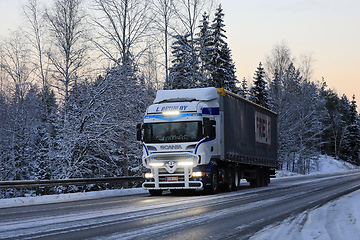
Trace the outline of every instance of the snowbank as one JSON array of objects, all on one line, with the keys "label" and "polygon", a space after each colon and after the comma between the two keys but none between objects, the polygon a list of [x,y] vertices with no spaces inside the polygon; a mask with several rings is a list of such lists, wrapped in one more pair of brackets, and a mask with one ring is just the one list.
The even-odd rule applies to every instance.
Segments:
[{"label": "snowbank", "polygon": [[[281,223],[270,226],[252,237],[251,240],[274,240],[283,239],[306,240],[315,239],[320,240],[337,239],[360,239],[360,209],[359,205],[360,201],[360,190],[347,195],[320,207],[303,213],[297,216],[286,219]],[[337,160],[331,157],[322,155],[319,158],[318,166],[311,166],[315,170],[310,174],[315,174],[337,172],[344,172],[359,169],[359,167],[341,160]],[[277,177],[295,176],[296,174],[284,171],[278,171]]]},{"label": "snowbank", "polygon": [[339,240],[344,239],[360,239],[360,210],[359,206],[360,200],[360,190],[343,197],[335,201],[333,201],[319,208],[309,211],[303,213],[294,218],[290,218],[286,220],[279,225],[270,227],[262,231],[251,238],[251,240],[274,240],[283,239],[306,240],[314,239],[321,240],[335,239]]},{"label": "snowbank", "polygon": [[[330,156],[324,155],[320,155],[318,160],[317,163],[313,162],[310,167],[311,171],[311,175],[324,173],[343,172],[359,169],[359,166],[356,166],[342,160],[337,160]],[[276,172],[276,177],[279,178],[293,176],[301,176],[302,174],[286,171],[280,170]]]},{"label": "snowbank", "polygon": [[93,199],[107,197],[121,196],[137,194],[147,193],[147,191],[141,188],[134,188],[132,189],[128,189],[110,190],[90,192],[78,193],[61,194],[55,195],[49,195],[33,197],[22,197],[6,199],[0,199],[0,208],[12,207],[23,206],[43,204],[52,203],[56,203],[74,201],[80,200]]}]

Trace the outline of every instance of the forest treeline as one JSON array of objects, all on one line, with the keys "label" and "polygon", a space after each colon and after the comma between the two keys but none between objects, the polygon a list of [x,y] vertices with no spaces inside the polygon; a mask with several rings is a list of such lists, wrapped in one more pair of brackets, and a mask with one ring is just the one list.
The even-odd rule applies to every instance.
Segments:
[{"label": "forest treeline", "polygon": [[[278,156],[282,169],[302,173],[310,172],[311,163],[316,163],[320,154],[326,154],[359,165],[359,119],[355,97],[338,96],[335,91],[327,87],[325,80],[311,80],[313,57],[305,55],[295,59],[285,43],[276,44],[264,61],[254,68],[254,79],[238,79],[231,52],[226,40],[224,13],[221,4],[207,0],[154,0],[150,1],[134,0],[57,0],[42,2],[34,0],[28,0],[23,7],[24,20],[20,28],[3,37],[0,47],[0,181],[46,179],[89,178],[138,175],[142,173],[141,160],[142,146],[135,138],[135,125],[141,122],[146,108],[153,100],[157,90],[202,87],[222,87],[278,113]],[[77,187],[42,188],[38,194],[68,192],[112,187],[95,185],[81,189]],[[35,194],[32,190],[7,190],[1,192],[2,198]]]}]

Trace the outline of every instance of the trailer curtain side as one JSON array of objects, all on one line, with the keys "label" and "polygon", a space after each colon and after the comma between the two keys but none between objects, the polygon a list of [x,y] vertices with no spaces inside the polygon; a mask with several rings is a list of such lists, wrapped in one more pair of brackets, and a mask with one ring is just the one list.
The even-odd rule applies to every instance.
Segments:
[{"label": "trailer curtain side", "polygon": [[225,90],[225,94],[221,94],[220,99],[220,111],[223,111],[224,127],[224,138],[225,156],[226,160],[235,161],[240,163],[257,165],[277,168],[277,114],[265,108],[240,97]]}]

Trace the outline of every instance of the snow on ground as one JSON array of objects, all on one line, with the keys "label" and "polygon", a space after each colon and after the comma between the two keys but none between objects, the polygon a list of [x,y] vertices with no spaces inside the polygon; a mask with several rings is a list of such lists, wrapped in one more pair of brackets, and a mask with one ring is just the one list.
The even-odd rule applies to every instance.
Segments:
[{"label": "snow on ground", "polygon": [[[324,155],[320,155],[318,161],[316,162],[312,162],[311,167],[311,175],[316,174],[326,173],[339,172],[344,172],[352,170],[359,169],[360,168],[342,160],[337,160],[330,156]],[[299,176],[302,174],[295,173],[288,171],[277,171],[276,176],[278,178],[292,176]]]},{"label": "snow on ground", "polygon": [[34,197],[22,197],[6,199],[0,199],[0,208],[12,207],[23,206],[43,204],[52,203],[56,203],[74,201],[80,200],[93,199],[107,197],[121,196],[139,194],[144,193],[149,192],[141,188],[134,188],[132,189],[122,189],[114,190],[96,191],[92,192],[74,193],[63,194],[51,195],[40,196]]},{"label": "snow on ground", "polygon": [[[283,221],[282,223],[271,226],[261,231],[252,237],[251,240],[276,240],[281,239],[304,240],[309,240],[313,239],[320,240],[327,240],[332,239],[337,240],[360,239],[360,190],[328,203],[319,208],[317,208],[304,212],[300,215],[291,217]],[[321,156],[320,155],[318,169],[317,166],[311,174],[315,174],[335,172],[344,172],[359,169],[359,167],[340,160],[335,160],[334,158],[327,156]],[[294,173],[283,171],[277,172],[277,177],[295,176]]]},{"label": "snow on ground", "polygon": [[[319,208],[307,211],[297,216],[287,219],[281,223],[269,227],[261,231],[251,238],[253,240],[272,240],[285,239],[304,240],[315,239],[319,240],[336,239],[360,239],[360,191],[357,191],[327,204]],[[63,202],[82,200],[106,197],[119,196],[147,193],[148,192],[140,188],[133,189],[125,189],[80,193],[63,194],[55,195],[32,197],[24,197],[8,199],[0,199],[0,208]],[[311,174],[316,174],[334,172],[343,172],[358,169],[360,168],[343,161],[339,161],[329,156],[320,156],[317,164],[313,164]],[[301,175],[285,171],[276,171],[277,178]]]},{"label": "snow on ground", "polygon": [[360,190],[328,203],[319,208],[307,211],[295,217],[286,219],[279,225],[270,227],[262,231],[251,238],[251,240],[276,240],[281,239],[304,240],[309,240],[313,239],[320,240],[328,240],[330,239],[339,240],[360,239]]}]

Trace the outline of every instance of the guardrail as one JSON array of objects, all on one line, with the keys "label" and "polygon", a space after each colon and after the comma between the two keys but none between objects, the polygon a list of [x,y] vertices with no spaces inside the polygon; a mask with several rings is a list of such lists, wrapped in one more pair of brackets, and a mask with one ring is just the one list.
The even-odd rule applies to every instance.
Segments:
[{"label": "guardrail", "polygon": [[9,188],[30,188],[34,187],[55,186],[80,185],[92,184],[101,183],[120,183],[138,181],[142,181],[144,177],[138,176],[134,176],[130,177],[115,177],[99,178],[77,179],[69,179],[47,180],[30,180],[8,181],[0,181],[0,189]]}]

